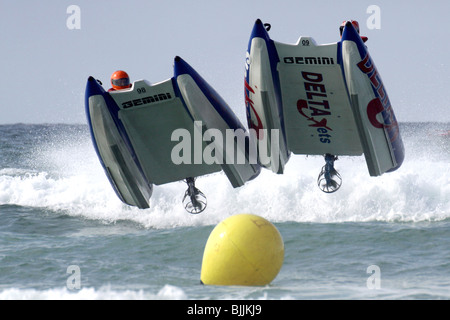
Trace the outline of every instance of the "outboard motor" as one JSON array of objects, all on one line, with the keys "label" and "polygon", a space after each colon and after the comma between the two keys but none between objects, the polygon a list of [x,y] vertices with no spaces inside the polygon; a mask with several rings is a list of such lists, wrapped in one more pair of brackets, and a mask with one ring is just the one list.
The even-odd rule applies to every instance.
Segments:
[{"label": "outboard motor", "polygon": [[188,189],[186,191],[182,201],[185,209],[192,214],[198,214],[204,211],[207,205],[206,197],[200,190],[195,187],[195,178],[191,177],[185,179],[188,185]]},{"label": "outboard motor", "polygon": [[334,165],[334,161],[338,159],[338,157],[330,154],[325,154],[325,160],[326,164],[322,168],[317,181],[319,187],[323,192],[328,193],[332,193],[336,191],[340,188],[342,183],[342,179],[339,173],[335,170]]}]

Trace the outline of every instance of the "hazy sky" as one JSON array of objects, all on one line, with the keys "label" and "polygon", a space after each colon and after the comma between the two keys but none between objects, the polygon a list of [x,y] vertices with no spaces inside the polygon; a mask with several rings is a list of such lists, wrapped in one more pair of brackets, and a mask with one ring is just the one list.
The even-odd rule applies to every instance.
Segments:
[{"label": "hazy sky", "polygon": [[[101,80],[108,88],[110,74],[117,69],[125,69],[133,80],[146,79],[154,83],[173,77],[173,58],[178,54],[195,68],[223,97],[241,119],[245,120],[243,83],[244,73],[244,60],[250,34],[255,20],[259,18],[272,24],[271,37],[278,42],[295,43],[300,35],[311,36],[319,43],[336,42],[339,38],[338,28],[343,20],[354,19],[360,21],[361,33],[369,37],[368,47],[380,73],[399,121],[450,121],[449,103],[450,97],[450,0],[417,1],[377,0],[372,1],[350,0],[332,1],[270,0],[129,0],[125,1],[49,0],[30,1],[18,0],[0,0],[0,58],[3,73],[0,77],[0,123],[86,123],[84,111],[84,92],[87,78],[91,75]],[[369,30],[366,23],[370,16],[367,12],[368,5],[377,5],[381,11],[380,29]],[[66,11],[71,4],[80,7],[80,29],[68,29],[66,21],[72,15]]]}]

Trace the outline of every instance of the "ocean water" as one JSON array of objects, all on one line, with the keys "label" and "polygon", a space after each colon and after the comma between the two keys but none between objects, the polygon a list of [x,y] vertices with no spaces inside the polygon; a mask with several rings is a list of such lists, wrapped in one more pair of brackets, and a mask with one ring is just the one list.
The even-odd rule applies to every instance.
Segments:
[{"label": "ocean water", "polygon": [[[86,125],[33,125],[21,124],[0,126],[0,300],[9,299],[185,299],[189,300],[224,299],[280,300],[289,299],[450,299],[450,136],[448,123],[402,123],[401,128],[406,150],[406,161],[398,171],[375,178],[369,176],[363,157],[343,157],[335,164],[343,179],[342,189],[333,194],[324,194],[317,187],[316,180],[323,163],[322,157],[291,156],[284,175],[276,175],[265,169],[256,180],[234,190],[223,173],[197,178],[197,186],[208,198],[208,208],[200,215],[191,215],[184,211],[181,202],[186,186],[181,182],[155,187],[150,209],[141,210],[122,204],[113,191],[95,154]],[[253,213],[266,218],[276,225],[285,243],[284,267],[270,285],[260,287],[208,286],[200,284],[201,265],[204,247],[210,233],[217,223],[237,213]]]}]

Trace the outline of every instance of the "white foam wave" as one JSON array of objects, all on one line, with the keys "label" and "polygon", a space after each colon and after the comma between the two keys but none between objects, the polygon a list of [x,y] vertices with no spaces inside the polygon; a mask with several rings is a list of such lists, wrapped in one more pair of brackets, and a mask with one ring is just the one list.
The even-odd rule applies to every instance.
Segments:
[{"label": "white foam wave", "polygon": [[[76,290],[70,290],[65,287],[59,287],[41,290],[30,288],[7,288],[0,291],[0,301],[13,300],[179,300],[198,299],[198,297],[189,297],[185,290],[177,286],[166,284],[162,288],[153,290],[149,289],[114,289],[109,286],[104,286],[97,288],[89,287]],[[314,286],[312,287],[304,286],[302,290],[282,295],[274,298],[281,300],[306,299],[327,299],[331,296],[335,295],[345,299],[392,299],[396,300],[409,299],[449,299],[449,290],[445,287],[433,285],[429,286],[413,287],[408,287],[403,283],[395,287],[382,288],[374,291],[360,286],[345,285],[339,287],[339,291],[333,291],[328,287]],[[214,294],[220,294],[212,299],[237,300],[247,300],[251,299],[264,300],[273,300],[272,294],[270,294],[262,288],[258,289],[250,288],[241,288],[243,290],[231,292],[230,291],[214,292]],[[250,294],[253,298],[248,298]]]},{"label": "white foam wave", "polygon": [[333,194],[324,194],[317,187],[316,180],[323,163],[322,157],[292,156],[283,175],[276,175],[264,169],[258,178],[237,189],[233,189],[225,175],[221,173],[198,178],[197,187],[205,193],[208,199],[208,209],[199,215],[189,215],[183,208],[181,202],[186,186],[182,181],[161,186],[155,186],[150,209],[142,210],[124,205],[116,196],[105,175],[89,140],[84,138],[81,142],[65,144],[51,144],[34,152],[35,170],[7,168],[0,170],[0,205],[8,204],[41,208],[64,212],[70,215],[108,221],[129,220],[137,222],[147,228],[167,228],[215,224],[231,215],[244,212],[259,214],[275,222],[291,221],[332,223],[350,221],[436,221],[450,218],[450,164],[445,158],[429,160],[425,157],[406,158],[404,164],[398,171],[374,178],[369,176],[363,157],[343,157],[335,164],[343,179],[342,189]]},{"label": "white foam wave", "polygon": [[109,286],[101,287],[97,289],[93,288],[82,288],[78,290],[70,290],[65,287],[48,289],[47,290],[27,289],[11,288],[0,291],[0,300],[183,300],[188,298],[185,293],[181,288],[170,285],[165,285],[156,293],[145,290],[121,290],[113,289]]}]

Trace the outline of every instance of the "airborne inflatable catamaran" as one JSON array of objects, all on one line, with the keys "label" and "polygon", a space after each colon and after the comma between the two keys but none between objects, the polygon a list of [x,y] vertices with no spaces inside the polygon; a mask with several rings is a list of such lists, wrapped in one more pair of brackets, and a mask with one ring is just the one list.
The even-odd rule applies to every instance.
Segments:
[{"label": "airborne inflatable catamaran", "polygon": [[[398,169],[404,160],[404,149],[397,122],[388,96],[378,72],[363,40],[356,29],[357,23],[343,22],[341,40],[335,43],[319,45],[310,37],[301,37],[296,44],[286,44],[273,41],[268,34],[271,26],[256,20],[249,43],[246,62],[245,97],[248,124],[250,128],[276,130],[280,132],[277,144],[280,152],[272,154],[271,161],[264,167],[281,174],[291,154],[324,155],[326,163],[319,175],[318,184],[323,191],[328,193],[336,191],[341,186],[341,177],[334,167],[334,162],[338,156],[356,156],[364,154],[370,175],[375,176]],[[273,139],[269,135],[257,136],[270,150]]]},{"label": "airborne inflatable catamaran", "polygon": [[[326,162],[319,175],[318,185],[325,193],[335,192],[341,185],[341,178],[333,165],[338,156],[358,156],[364,154],[370,175],[375,176],[398,169],[404,160],[404,149],[397,121],[382,81],[362,39],[351,22],[344,23],[340,42],[319,45],[310,37],[301,37],[296,44],[284,44],[271,40],[268,33],[270,26],[257,20],[252,31],[246,59],[245,100],[249,130],[245,128],[224,101],[192,67],[179,57],[174,58],[174,77],[153,85],[145,80],[134,81],[130,88],[118,91],[106,92],[99,81],[89,76],[86,89],[86,113],[95,150],[115,192],[124,203],[144,209],[149,207],[153,186],[184,180],[188,187],[182,201],[186,211],[193,213],[202,212],[206,206],[206,196],[195,187],[195,177],[223,171],[233,187],[238,188],[259,175],[261,166],[282,174],[291,154],[324,155]],[[200,139],[200,144],[188,143],[188,148],[180,149],[175,133],[181,131],[192,137],[201,136],[210,130],[216,133],[215,139]],[[235,138],[225,143],[216,137],[225,137],[230,132],[244,132],[244,140]],[[213,149],[214,162],[207,161],[200,156]],[[174,160],[174,153],[183,153],[183,161]]]},{"label": "airborne inflatable catamaran", "polygon": [[[246,149],[234,142],[234,155],[245,160],[238,164],[228,161],[223,161],[225,154],[216,151],[215,157],[219,160],[208,164],[201,158],[197,161],[199,151],[202,155],[206,147],[220,142],[213,141],[209,144],[202,142],[199,149],[188,152],[193,160],[177,164],[173,160],[173,152],[178,142],[171,137],[175,131],[183,130],[191,136],[201,135],[209,129],[219,130],[225,137],[227,129],[247,131],[225,102],[189,64],[177,56],[174,62],[174,77],[153,85],[144,80],[135,81],[129,89],[110,92],[106,92],[99,82],[92,77],[88,78],[86,90],[86,112],[96,152],[117,195],[124,203],[144,209],[148,207],[154,185],[160,185],[185,179],[188,187],[182,200],[186,210],[192,213],[199,213],[206,208],[206,196],[195,187],[195,178],[201,176],[223,170],[233,187],[239,187],[260,173],[260,165],[251,163]],[[222,150],[221,146],[217,146],[216,150]]]}]

